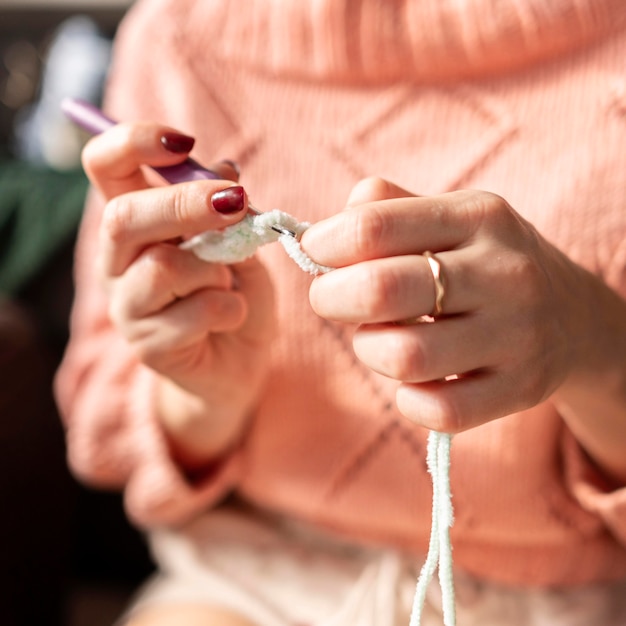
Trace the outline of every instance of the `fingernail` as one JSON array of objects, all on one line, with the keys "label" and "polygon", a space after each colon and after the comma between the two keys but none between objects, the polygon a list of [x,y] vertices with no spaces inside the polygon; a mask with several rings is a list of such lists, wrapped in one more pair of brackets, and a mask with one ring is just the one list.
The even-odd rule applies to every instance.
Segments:
[{"label": "fingernail", "polygon": [[232,160],[228,159],[224,159],[220,162],[230,166],[236,173],[238,177],[240,174],[240,167],[238,163]]},{"label": "fingernail", "polygon": [[193,147],[195,142],[194,138],[180,133],[172,132],[165,132],[160,139],[161,143],[165,149],[172,153],[181,154],[189,153]]},{"label": "fingernail", "polygon": [[244,189],[240,186],[232,186],[214,193],[211,198],[211,204],[216,211],[222,214],[233,214],[243,210],[244,206]]}]

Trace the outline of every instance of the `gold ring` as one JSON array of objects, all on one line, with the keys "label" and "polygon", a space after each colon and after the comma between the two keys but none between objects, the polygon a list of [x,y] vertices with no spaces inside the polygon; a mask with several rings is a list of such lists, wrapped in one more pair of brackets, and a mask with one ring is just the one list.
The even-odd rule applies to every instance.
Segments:
[{"label": "gold ring", "polygon": [[435,292],[435,301],[432,313],[430,315],[435,318],[443,313],[443,301],[445,294],[445,290],[442,273],[442,266],[438,259],[430,251],[426,251],[422,254],[427,261],[433,277]]}]

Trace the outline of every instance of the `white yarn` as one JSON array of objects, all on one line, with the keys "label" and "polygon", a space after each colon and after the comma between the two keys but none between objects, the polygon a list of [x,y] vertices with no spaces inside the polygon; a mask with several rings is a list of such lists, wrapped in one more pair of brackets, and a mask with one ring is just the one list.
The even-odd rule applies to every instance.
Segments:
[{"label": "white yarn", "polygon": [[449,472],[450,462],[450,452],[452,435],[431,431],[428,438],[427,459],[428,470],[431,475],[433,484],[432,521],[428,553],[417,582],[410,622],[410,626],[420,626],[427,589],[437,568],[439,572],[439,578],[441,590],[444,626],[455,626],[456,622],[455,600],[450,532],[454,519],[451,497]]},{"label": "white yarn", "polygon": [[315,263],[303,250],[298,239],[288,234],[281,234],[279,240],[287,253],[302,270],[313,275],[329,272],[334,268],[332,268]]},{"label": "white yarn", "polygon": [[[241,262],[254,255],[257,249],[266,244],[279,241],[287,253],[302,270],[314,275],[327,272],[332,269],[316,263],[302,250],[299,240],[301,235],[310,225],[305,222],[299,222],[292,216],[277,209],[253,215],[248,215],[241,221],[220,231],[207,231],[196,236],[183,243],[180,247],[191,251],[204,261],[229,264]],[[277,226],[286,231],[283,233],[273,230]]]},{"label": "white yarn", "polygon": [[[456,622],[450,531],[454,521],[449,478],[451,435],[430,431],[428,439],[427,462],[433,485],[432,522],[428,553],[417,583],[409,626],[420,626],[427,589],[438,568],[442,599],[444,626],[455,626]],[[302,233],[308,228],[309,224],[299,222],[289,214],[277,210],[245,216],[242,221],[221,231],[207,231],[183,243],[181,248],[190,250],[204,261],[230,264],[240,262],[252,256],[260,246],[279,241],[287,253],[302,270],[313,275],[329,272],[332,268],[315,263],[302,248],[299,240]],[[278,226],[290,232],[281,233],[273,230],[272,226]]]}]

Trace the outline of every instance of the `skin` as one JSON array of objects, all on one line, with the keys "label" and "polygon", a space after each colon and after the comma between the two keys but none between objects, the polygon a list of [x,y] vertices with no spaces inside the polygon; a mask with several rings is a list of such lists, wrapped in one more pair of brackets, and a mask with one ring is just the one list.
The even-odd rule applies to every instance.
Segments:
[{"label": "skin", "polygon": [[[313,280],[309,298],[316,313],[330,320],[360,325],[353,342],[356,355],[373,370],[399,381],[397,405],[406,417],[436,431],[459,432],[551,399],[581,444],[603,470],[621,482],[626,475],[626,303],[598,279],[558,251],[500,197],[483,191],[459,191],[432,197],[418,197],[386,181],[374,178],[362,181],[354,189],[344,211],[309,228],[301,243],[315,261],[338,269]],[[139,166],[174,164],[187,156],[166,152],[159,139],[169,128],[150,124],[120,125],[93,139],[84,151],[84,169],[106,199],[98,255],[103,280],[109,293],[111,319],[143,361],[160,375],[160,417],[181,461],[192,468],[218,456],[239,438],[261,387],[269,342],[275,327],[271,284],[263,266],[255,259],[229,267],[204,263],[175,245],[181,238],[203,230],[221,228],[243,218],[245,211],[225,217],[211,208],[210,195],[229,186],[236,175],[228,164],[216,165],[226,179],[152,188]],[[433,276],[423,255],[430,249],[441,263],[445,284],[444,314],[433,323],[407,323],[431,312],[434,305]]]},{"label": "skin", "polygon": [[182,162],[187,155],[168,152],[159,141],[163,134],[173,129],[151,124],[119,125],[89,142],[83,153],[83,164],[89,177],[107,203],[102,218],[97,259],[103,284],[108,293],[110,319],[144,363],[158,373],[160,417],[179,462],[192,470],[221,454],[239,438],[263,380],[269,344],[274,328],[272,289],[266,270],[255,259],[230,267],[202,262],[189,252],[180,250],[176,244],[184,237],[209,229],[219,229],[243,219],[247,208],[235,215],[223,215],[211,208],[211,195],[231,185],[237,174],[227,162],[212,166],[225,178],[177,185],[152,187],[140,165],[163,166]]}]

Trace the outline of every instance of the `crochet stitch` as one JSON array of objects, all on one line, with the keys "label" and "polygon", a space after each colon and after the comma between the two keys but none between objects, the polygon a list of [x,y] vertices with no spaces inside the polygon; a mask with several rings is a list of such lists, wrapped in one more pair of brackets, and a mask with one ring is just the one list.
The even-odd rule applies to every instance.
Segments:
[{"label": "crochet stitch", "polygon": [[[331,268],[316,263],[302,250],[299,239],[302,234],[310,225],[306,222],[298,222],[293,216],[278,210],[274,210],[247,216],[241,221],[220,231],[207,231],[196,236],[181,244],[181,248],[190,250],[202,260],[229,264],[241,262],[254,255],[258,248],[269,243],[279,241],[289,255],[302,270],[313,275],[328,272]],[[272,228],[276,226],[285,230],[284,234]]]}]

